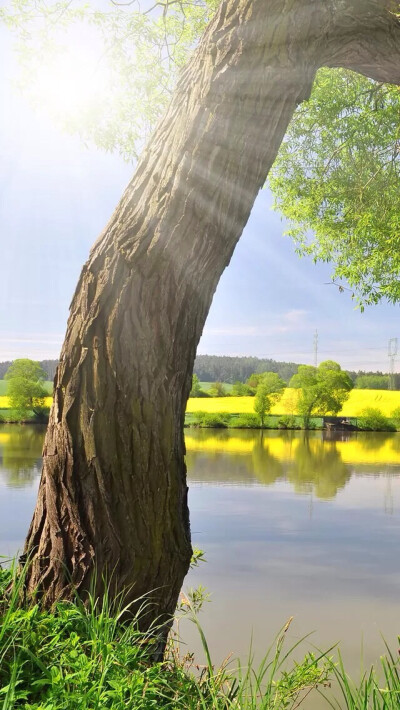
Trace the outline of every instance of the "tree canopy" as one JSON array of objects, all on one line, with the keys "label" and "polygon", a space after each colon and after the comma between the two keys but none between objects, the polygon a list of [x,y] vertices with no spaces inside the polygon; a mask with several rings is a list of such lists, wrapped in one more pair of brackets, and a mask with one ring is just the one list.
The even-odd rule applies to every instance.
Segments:
[{"label": "tree canopy", "polygon": [[7,393],[11,406],[22,420],[32,412],[39,418],[44,418],[48,410],[45,405],[45,399],[47,393],[44,387],[44,383],[46,379],[46,374],[38,362],[27,359],[17,359],[11,365],[7,371],[5,378],[8,382],[8,388]]},{"label": "tree canopy", "polygon": [[349,71],[320,69],[310,99],[299,107],[293,118],[270,175],[269,182],[276,199],[275,205],[290,221],[288,232],[294,239],[300,253],[310,255],[316,260],[334,262],[333,279],[350,286],[362,305],[376,303],[383,297],[395,303],[400,297],[400,192],[399,188],[400,166],[400,93],[398,87],[376,82]]},{"label": "tree canopy", "polygon": [[348,397],[350,391],[353,387],[353,382],[347,373],[341,370],[340,364],[330,360],[322,362],[318,367],[305,365],[299,366],[297,374],[293,376],[290,382],[290,387],[301,389],[297,404],[297,411],[303,418],[305,428],[309,427],[311,417],[316,415],[337,414]]},{"label": "tree canopy", "polygon": [[276,403],[281,396],[286,385],[286,383],[281,379],[277,373],[271,372],[267,372],[262,374],[256,387],[254,405],[254,409],[260,420],[261,427],[264,427],[265,418],[266,414],[270,411],[273,403]]}]

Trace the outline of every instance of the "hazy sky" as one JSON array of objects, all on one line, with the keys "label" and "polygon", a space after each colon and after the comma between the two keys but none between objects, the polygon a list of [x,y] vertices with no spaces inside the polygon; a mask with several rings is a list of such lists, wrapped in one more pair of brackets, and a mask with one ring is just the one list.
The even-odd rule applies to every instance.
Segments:
[{"label": "hazy sky", "polygon": [[[134,169],[119,158],[87,147],[76,138],[65,135],[47,119],[35,113],[12,85],[13,63],[10,46],[4,31],[0,29],[0,237],[1,259],[0,296],[0,361],[24,356],[37,359],[57,357],[62,343],[70,301],[80,270],[92,244],[109,217]],[[199,347],[199,353],[263,356],[309,363],[313,362],[313,335],[317,328],[319,336],[319,359],[334,358],[347,368],[387,369],[387,343],[389,338],[400,337],[399,308],[387,305],[372,307],[361,314],[347,292],[341,294],[329,282],[330,267],[298,258],[288,237],[283,236],[284,224],[271,207],[271,195],[264,189],[257,199],[251,217],[229,267],[222,276]]]}]

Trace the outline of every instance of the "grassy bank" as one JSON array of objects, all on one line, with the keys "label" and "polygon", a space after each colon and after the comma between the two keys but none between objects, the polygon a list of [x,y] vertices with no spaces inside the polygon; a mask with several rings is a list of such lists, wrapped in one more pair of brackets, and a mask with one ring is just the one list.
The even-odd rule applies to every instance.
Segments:
[{"label": "grassy bank", "polygon": [[[12,570],[0,570],[0,701],[2,710],[149,710],[153,708],[169,710],[293,710],[306,706],[311,694],[320,693],[319,708],[393,710],[399,708],[400,688],[399,661],[388,651],[382,659],[384,682],[379,682],[373,668],[356,687],[349,681],[339,655],[336,663],[327,654],[317,653],[296,659],[299,642],[287,650],[286,626],[274,641],[260,665],[225,664],[219,668],[214,668],[206,640],[195,616],[191,618],[198,626],[205,658],[205,666],[194,665],[192,653],[181,658],[176,641],[170,639],[164,662],[153,662],[152,653],[159,640],[157,629],[145,635],[139,631],[135,620],[129,623],[122,621],[123,603],[113,605],[106,599],[101,607],[91,598],[86,606],[79,603],[60,603],[50,612],[33,605],[28,608],[20,608],[18,602],[22,580],[18,580]],[[8,593],[11,581],[15,581],[13,591]],[[332,681],[334,693],[327,690]],[[339,698],[332,706],[334,694]]]}]

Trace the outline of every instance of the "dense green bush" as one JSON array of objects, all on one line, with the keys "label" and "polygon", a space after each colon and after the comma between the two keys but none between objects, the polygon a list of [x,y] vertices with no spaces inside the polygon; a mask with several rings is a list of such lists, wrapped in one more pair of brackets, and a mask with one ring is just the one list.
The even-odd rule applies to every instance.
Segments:
[{"label": "dense green bush", "polygon": [[233,384],[231,394],[236,397],[237,396],[254,396],[255,392],[254,388],[253,388],[243,382],[237,381]]},{"label": "dense green bush", "polygon": [[396,407],[392,412],[390,417],[396,429],[400,429],[400,407]]},{"label": "dense green bush", "polygon": [[358,427],[363,430],[380,431],[395,431],[396,428],[392,421],[387,417],[378,408],[368,407],[362,410],[357,419]]},{"label": "dense green bush", "polygon": [[211,386],[208,391],[209,396],[214,397],[223,397],[230,396],[230,392],[228,392],[226,388],[222,382],[216,381]]},{"label": "dense green bush", "polygon": [[300,427],[297,421],[297,419],[295,415],[284,415],[279,418],[278,423],[278,428],[281,429],[300,429]]},{"label": "dense green bush", "polygon": [[242,428],[259,429],[260,427],[259,417],[255,414],[251,413],[243,413],[231,419],[230,426],[236,428]]},{"label": "dense green bush", "polygon": [[231,419],[231,415],[227,413],[222,412],[210,413],[201,411],[193,412],[193,421],[196,426],[210,428],[226,428],[229,426]]}]

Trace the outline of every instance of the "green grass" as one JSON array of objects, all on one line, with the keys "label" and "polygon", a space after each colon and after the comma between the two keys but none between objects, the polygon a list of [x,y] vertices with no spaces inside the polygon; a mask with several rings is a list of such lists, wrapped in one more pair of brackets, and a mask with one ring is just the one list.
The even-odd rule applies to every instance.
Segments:
[{"label": "green grass", "polygon": [[[320,693],[318,707],[342,710],[398,710],[400,694],[399,661],[387,646],[381,661],[383,674],[380,682],[374,669],[369,670],[358,685],[351,683],[339,653],[335,663],[328,653],[309,653],[296,660],[303,638],[287,649],[287,624],[273,641],[260,664],[255,666],[251,651],[245,665],[224,663],[221,667],[214,667],[206,639],[190,601],[186,600],[180,606],[180,614],[184,608],[198,628],[205,658],[205,666],[197,667],[191,653],[182,658],[176,638],[179,626],[172,635],[163,662],[154,662],[152,656],[159,641],[160,630],[156,628],[145,634],[139,631],[136,617],[128,623],[122,597],[112,604],[106,593],[102,605],[90,595],[87,604],[66,602],[58,603],[50,612],[35,604],[21,606],[24,572],[20,573],[13,567],[0,570],[0,707],[4,710],[291,710],[306,707],[310,694]],[[331,678],[335,687],[324,697]],[[145,613],[146,601],[141,612]]]},{"label": "green grass", "polygon": [[206,639],[195,615],[191,618],[198,627],[206,659],[206,666],[193,672],[193,659],[189,653],[184,660],[179,656],[178,647],[171,639],[163,662],[152,662],[152,652],[159,642],[159,629],[143,635],[138,629],[137,618],[128,623],[121,620],[126,610],[121,599],[113,605],[106,596],[101,606],[92,596],[87,604],[61,602],[51,611],[43,610],[37,603],[22,609],[20,602],[24,579],[13,569],[0,571],[0,694],[3,710],[22,708],[26,710],[173,710],[206,710],[294,708],[301,696],[326,679],[329,663],[325,658],[309,654],[298,664],[292,662],[291,670],[283,669],[290,654],[284,650],[284,633],[273,643],[259,668],[238,666],[235,672],[225,666],[214,669]]}]

